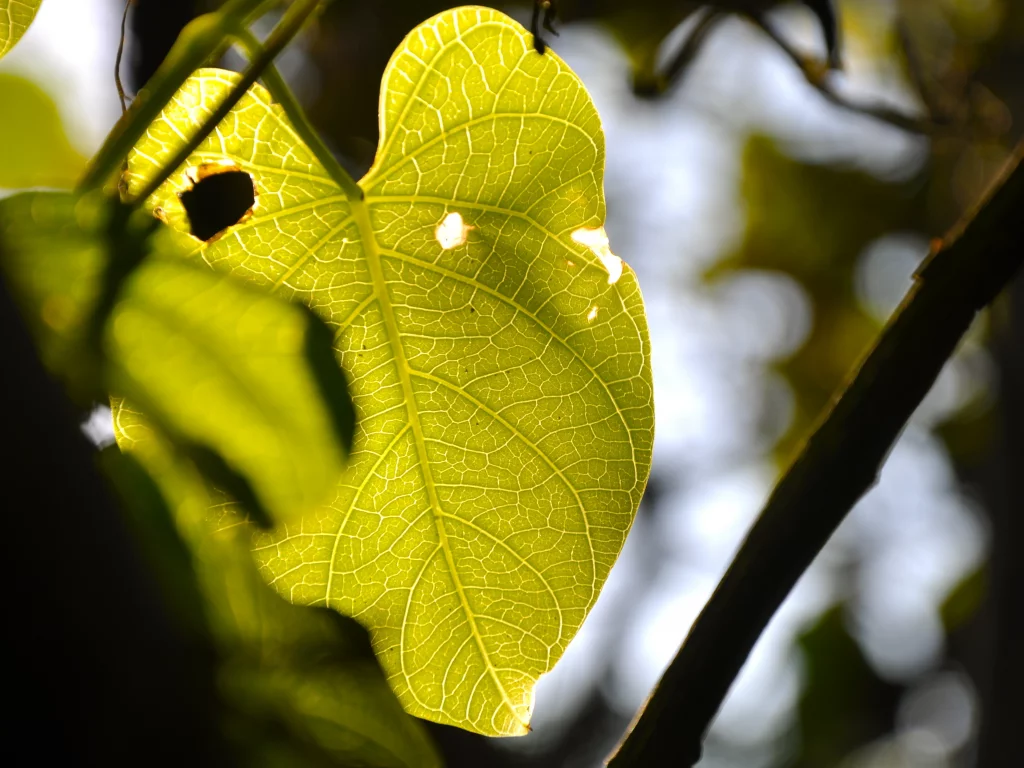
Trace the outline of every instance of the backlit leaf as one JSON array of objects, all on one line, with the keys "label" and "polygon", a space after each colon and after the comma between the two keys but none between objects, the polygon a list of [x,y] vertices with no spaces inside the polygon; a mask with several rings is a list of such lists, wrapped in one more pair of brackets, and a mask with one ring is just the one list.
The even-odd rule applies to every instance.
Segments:
[{"label": "backlit leaf", "polygon": [[82,198],[62,193],[27,193],[0,201],[0,263],[33,332],[45,363],[87,401],[111,390],[145,406],[162,430],[188,452],[196,445],[218,452],[224,463],[248,481],[261,505],[277,520],[293,517],[323,502],[334,487],[352,436],[354,414],[343,374],[330,358],[330,334],[307,308],[257,290],[242,281],[187,262],[170,237],[153,237],[144,263],[126,278],[99,343],[90,337],[91,319],[103,290],[110,252],[117,250],[109,232],[110,206],[97,196]]},{"label": "backlit leaf", "polygon": [[[386,71],[381,96],[381,141],[374,166],[360,183],[365,199],[349,201],[299,139],[266,91],[256,86],[200,148],[148,202],[156,214],[184,232],[191,226],[179,198],[213,168],[249,172],[258,194],[251,214],[199,248],[207,263],[309,304],[336,332],[336,349],[350,378],[358,415],[355,449],[330,505],[273,535],[259,537],[255,547],[266,577],[291,601],[334,608],[364,622],[402,704],[414,714],[490,734],[523,734],[528,729],[536,680],[553,666],[584,620],[625,540],[650,471],[653,413],[647,325],[635,274],[612,253],[604,232],[604,140],[596,110],[579,80],[556,55],[537,55],[524,28],[500,13],[475,7],[450,10],[416,28],[398,49]],[[135,194],[215,106],[238,77],[226,71],[201,70],[187,83],[130,156],[126,185]]]},{"label": "backlit leaf", "polygon": [[43,0],[0,0],[0,57],[4,56],[22,37],[32,22]]}]

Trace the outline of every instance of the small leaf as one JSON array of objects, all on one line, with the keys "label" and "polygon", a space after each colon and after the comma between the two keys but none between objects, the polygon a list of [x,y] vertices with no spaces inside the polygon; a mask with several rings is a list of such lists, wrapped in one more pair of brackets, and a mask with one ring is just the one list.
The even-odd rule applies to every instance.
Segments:
[{"label": "small leaf", "polygon": [[31,24],[43,0],[0,0],[0,58],[10,51],[21,38]]},{"label": "small leaf", "polygon": [[251,487],[250,510],[266,509],[276,521],[297,516],[325,500],[334,488],[352,438],[354,415],[344,375],[333,361],[330,333],[308,309],[256,290],[242,282],[187,262],[170,237],[155,237],[149,242],[154,251],[123,281],[100,346],[91,345],[88,333],[108,269],[107,227],[110,205],[95,197],[80,199],[61,193],[29,193],[0,201],[0,265],[8,276],[48,366],[81,392],[94,392],[103,386],[145,406],[160,428],[186,452],[215,452],[222,457],[217,481],[239,474],[245,483],[233,482],[229,491]]},{"label": "small leaf", "polygon": [[[204,163],[236,167],[252,175],[258,193],[251,217],[199,248],[207,263],[309,304],[332,327],[360,416],[351,463],[339,479],[336,499],[315,516],[258,541],[256,551],[268,579],[292,601],[335,608],[364,622],[402,703],[413,714],[489,734],[524,734],[528,729],[536,680],[554,665],[592,607],[629,530],[648,476],[654,432],[648,330],[636,276],[611,251],[604,229],[604,140],[596,110],[581,82],[556,55],[537,55],[528,32],[505,15],[481,8],[463,8],[441,14],[413,30],[390,60],[381,93],[381,142],[374,166],[360,183],[365,199],[349,201],[304,145],[264,89],[255,86],[200,148],[147,203],[181,233],[190,229],[180,197]],[[202,69],[185,85],[128,159],[127,187],[137,195],[238,79],[235,73]]]}]

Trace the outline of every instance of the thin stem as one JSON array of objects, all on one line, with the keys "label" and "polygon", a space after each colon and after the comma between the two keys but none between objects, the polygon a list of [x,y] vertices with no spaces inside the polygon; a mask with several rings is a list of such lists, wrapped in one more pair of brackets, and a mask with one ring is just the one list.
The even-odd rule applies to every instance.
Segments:
[{"label": "thin stem", "polygon": [[122,18],[120,28],[120,36],[115,61],[114,72],[115,84],[117,91],[123,116],[127,109],[126,95],[121,78],[121,66],[123,57],[126,33],[126,27],[129,10],[132,0],[125,0]]},{"label": "thin stem", "polygon": [[[363,199],[363,192],[357,183],[341,165],[313,127],[291,89],[284,80],[275,66],[271,63],[264,70],[262,80],[275,100],[280,104],[295,130],[307,145],[335,183],[342,189],[349,200],[355,201]],[[234,37],[244,50],[251,61],[259,57],[263,51],[263,46],[249,30],[243,28],[236,33]]]},{"label": "thin stem", "polygon": [[296,0],[287,10],[281,20],[268,37],[267,42],[260,54],[254,58],[237,83],[191,138],[178,152],[173,159],[164,164],[159,173],[152,178],[131,204],[136,207],[149,197],[178,169],[237,104],[250,88],[271,64],[273,60],[298,32],[305,21],[318,7],[321,0]]},{"label": "thin stem", "polygon": [[737,674],[774,613],[855,503],[874,483],[889,451],[978,313],[1007,286],[1024,263],[1024,167],[1024,141],[982,205],[940,243],[915,276],[915,283],[858,370],[775,488],[767,504],[677,654],[610,764],[614,768],[649,768],[689,766],[699,760],[703,736]]},{"label": "thin stem", "polygon": [[93,157],[78,185],[79,193],[102,187],[119,169],[124,158],[194,70],[218,56],[227,47],[229,36],[248,22],[266,0],[228,0],[220,11],[198,17],[189,23],[182,31],[168,55],[144,89],[140,91],[128,110],[115,125],[97,154]]}]

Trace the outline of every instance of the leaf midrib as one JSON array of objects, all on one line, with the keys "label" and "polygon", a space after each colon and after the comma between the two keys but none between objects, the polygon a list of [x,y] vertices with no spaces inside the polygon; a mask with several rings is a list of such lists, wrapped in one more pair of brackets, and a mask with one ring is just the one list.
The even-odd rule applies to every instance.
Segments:
[{"label": "leaf midrib", "polygon": [[381,261],[381,255],[370,217],[369,207],[365,200],[352,201],[352,209],[379,304],[394,357],[423,479],[439,539],[439,546],[443,552],[456,591],[472,636],[482,657],[484,665],[502,700],[513,716],[526,729],[530,724],[521,719],[497,673],[476,623],[475,615],[470,606],[458,573],[443,519],[444,513],[439,500],[426,450],[426,444],[411,381],[410,367],[401,343],[396,316],[389,295]]}]

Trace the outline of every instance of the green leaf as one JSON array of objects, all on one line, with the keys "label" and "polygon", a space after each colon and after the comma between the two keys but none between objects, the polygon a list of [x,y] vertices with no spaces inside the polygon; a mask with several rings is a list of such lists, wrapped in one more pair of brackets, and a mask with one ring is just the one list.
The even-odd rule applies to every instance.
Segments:
[{"label": "green leaf", "polygon": [[[539,56],[523,28],[500,12],[464,7],[441,14],[412,31],[386,69],[381,98],[381,142],[375,164],[360,184],[366,198],[352,202],[335,186],[262,87],[255,87],[215,132],[148,202],[158,215],[182,231],[189,227],[179,196],[212,168],[242,169],[252,176],[258,195],[252,214],[201,248],[207,263],[309,304],[333,327],[359,415],[356,446],[332,505],[256,544],[266,578],[294,602],[332,607],[364,622],[402,703],[416,715],[489,734],[521,734],[527,732],[536,680],[553,666],[584,620],[625,540],[648,476],[654,430],[647,325],[636,276],[611,253],[604,232],[604,140],[596,110],[580,80],[554,55]],[[136,194],[236,81],[234,73],[202,69],[187,83],[130,156],[126,185]]]},{"label": "green leaf", "polygon": [[[440,763],[422,727],[404,713],[390,689],[370,647],[366,632],[354,621],[331,612],[290,605],[266,585],[258,573],[248,547],[247,525],[228,508],[222,495],[208,487],[191,463],[183,460],[138,413],[114,399],[115,435],[124,453],[139,462],[158,482],[190,557],[185,575],[177,562],[161,570],[176,587],[179,599],[197,592],[217,654],[217,682],[222,700],[225,734],[241,766],[355,765],[379,768],[433,768]],[[158,516],[135,514],[135,522],[152,540],[160,534]],[[169,552],[148,550],[151,560],[166,566]]]},{"label": "green leaf", "polygon": [[344,393],[348,389],[338,366],[333,366],[334,381],[322,384],[306,357],[306,347],[318,321],[311,313],[225,276],[178,261],[153,259],[129,278],[122,297],[112,314],[105,344],[115,365],[108,374],[109,390],[125,394],[181,439],[209,447],[221,455],[230,467],[245,477],[274,520],[289,520],[323,502],[332,488],[344,462],[344,447],[334,426],[343,421],[348,425],[343,435],[352,435],[354,413],[332,416],[322,392]]},{"label": "green leaf", "polygon": [[2,263],[41,349],[45,363],[75,385],[77,376],[97,379],[76,388],[86,392],[115,391],[144,406],[165,433],[187,450],[199,444],[220,454],[227,465],[245,477],[259,501],[276,520],[293,517],[322,503],[334,488],[355,426],[344,376],[336,365],[323,365],[330,354],[329,333],[307,308],[281,300],[235,279],[188,263],[169,237],[156,237],[144,264],[125,278],[100,344],[92,344],[89,329],[109,271],[108,254],[118,250],[107,238],[111,206],[96,196],[80,199],[61,193],[29,193],[0,201],[0,236],[4,254]]},{"label": "green leaf", "polygon": [[0,59],[4,56],[22,37],[32,22],[43,0],[0,0]]},{"label": "green leaf", "polygon": [[51,96],[37,84],[28,79],[9,72],[0,72],[0,102],[3,106],[4,115],[0,122],[0,188],[15,189],[34,187],[71,188],[85,167],[86,160],[70,142],[56,104]]}]

